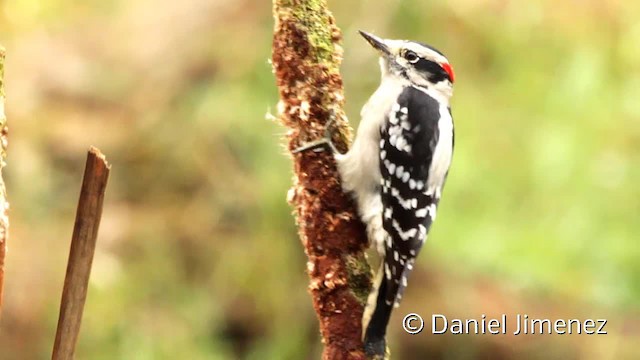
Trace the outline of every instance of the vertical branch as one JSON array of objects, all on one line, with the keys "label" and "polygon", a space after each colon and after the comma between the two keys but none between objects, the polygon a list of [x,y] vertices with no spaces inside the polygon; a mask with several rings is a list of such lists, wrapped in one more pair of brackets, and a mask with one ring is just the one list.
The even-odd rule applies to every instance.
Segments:
[{"label": "vertical branch", "polygon": [[105,158],[98,149],[92,147],[89,151],[76,215],[61,303],[58,324],[52,358],[54,360],[69,360],[74,358],[74,353],[81,322],[97,237],[102,211],[103,200],[109,174],[110,168]]},{"label": "vertical branch", "polygon": [[[309,151],[293,154],[294,168],[294,183],[288,198],[294,209],[301,239],[308,257],[309,288],[320,325],[320,330],[325,346],[323,359],[364,359],[361,325],[363,310],[370,287],[370,269],[364,253],[367,243],[364,227],[357,216],[351,199],[343,193],[333,157],[330,151]],[[280,121],[288,128],[288,149],[293,149],[305,142],[321,138],[324,133],[324,126],[331,115],[336,117],[334,143],[342,152],[347,148],[350,128],[344,119],[343,105],[344,101],[342,81],[339,71],[342,55],[340,46],[341,34],[327,8],[326,0],[274,0],[275,23],[272,60],[280,97],[278,108]]]},{"label": "vertical branch", "polygon": [[4,111],[4,101],[5,97],[4,92],[4,70],[5,52],[4,48],[0,45],[0,315],[2,310],[3,296],[4,270],[4,262],[6,251],[6,243],[8,239],[8,233],[9,221],[7,212],[9,205],[6,194],[6,190],[2,172],[6,164],[5,162],[7,153],[8,137],[8,130],[6,117]]}]

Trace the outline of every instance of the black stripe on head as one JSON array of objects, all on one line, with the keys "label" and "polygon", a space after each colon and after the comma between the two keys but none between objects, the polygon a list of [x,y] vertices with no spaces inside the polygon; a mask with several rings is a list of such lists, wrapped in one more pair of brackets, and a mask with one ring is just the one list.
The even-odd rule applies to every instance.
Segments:
[{"label": "black stripe on head", "polygon": [[420,42],[415,42],[417,43],[424,47],[425,47],[443,56],[444,58],[444,54],[440,51],[437,49],[427,44]]},{"label": "black stripe on head", "polygon": [[437,63],[433,61],[422,58],[418,62],[413,65],[419,71],[425,74],[429,81],[433,83],[437,83],[446,79],[450,81],[452,80],[447,72]]}]

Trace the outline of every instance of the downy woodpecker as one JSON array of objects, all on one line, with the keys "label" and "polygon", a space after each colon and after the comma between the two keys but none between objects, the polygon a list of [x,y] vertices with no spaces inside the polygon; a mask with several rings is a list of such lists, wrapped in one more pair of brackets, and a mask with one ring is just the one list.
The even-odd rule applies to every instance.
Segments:
[{"label": "downy woodpecker", "polygon": [[369,242],[374,244],[381,259],[380,268],[375,278],[363,319],[365,350],[368,355],[384,355],[386,329],[393,308],[398,306],[417,256],[433,222],[452,158],[454,143],[454,132],[449,100],[452,94],[454,78],[453,70],[446,57],[433,47],[413,41],[383,39],[361,30],[360,34],[380,53],[381,84],[361,110],[362,119],[351,149],[345,154],[338,153],[330,142],[330,136],[302,147],[299,151],[325,143],[333,149],[344,190],[353,195],[362,221],[366,225]]}]

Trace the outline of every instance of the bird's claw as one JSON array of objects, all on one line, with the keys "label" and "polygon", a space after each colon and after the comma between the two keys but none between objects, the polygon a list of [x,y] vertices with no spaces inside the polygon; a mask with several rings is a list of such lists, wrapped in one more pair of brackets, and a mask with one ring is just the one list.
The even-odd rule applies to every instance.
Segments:
[{"label": "bird's claw", "polygon": [[324,137],[304,144],[291,151],[294,154],[309,150],[322,151],[324,146],[328,146],[332,151],[334,153],[339,153],[333,143],[332,138],[332,128],[336,125],[336,121],[335,110],[331,109],[330,113],[329,118],[325,124]]}]

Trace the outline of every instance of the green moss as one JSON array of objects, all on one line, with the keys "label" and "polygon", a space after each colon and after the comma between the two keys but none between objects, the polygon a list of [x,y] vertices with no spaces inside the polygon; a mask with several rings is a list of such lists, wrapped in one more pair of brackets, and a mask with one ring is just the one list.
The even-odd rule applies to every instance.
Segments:
[{"label": "green moss", "polygon": [[349,284],[354,295],[363,306],[366,304],[371,287],[371,268],[363,252],[356,257],[348,256],[344,259],[347,266]]},{"label": "green moss", "polygon": [[278,2],[277,8],[283,10],[289,7],[293,17],[295,17],[296,22],[307,35],[307,38],[311,46],[312,55],[318,63],[327,63],[327,65],[336,65],[337,59],[333,57],[335,49],[332,37],[332,26],[330,20],[331,15],[327,8],[326,0],[303,0],[299,1],[283,0]]}]

